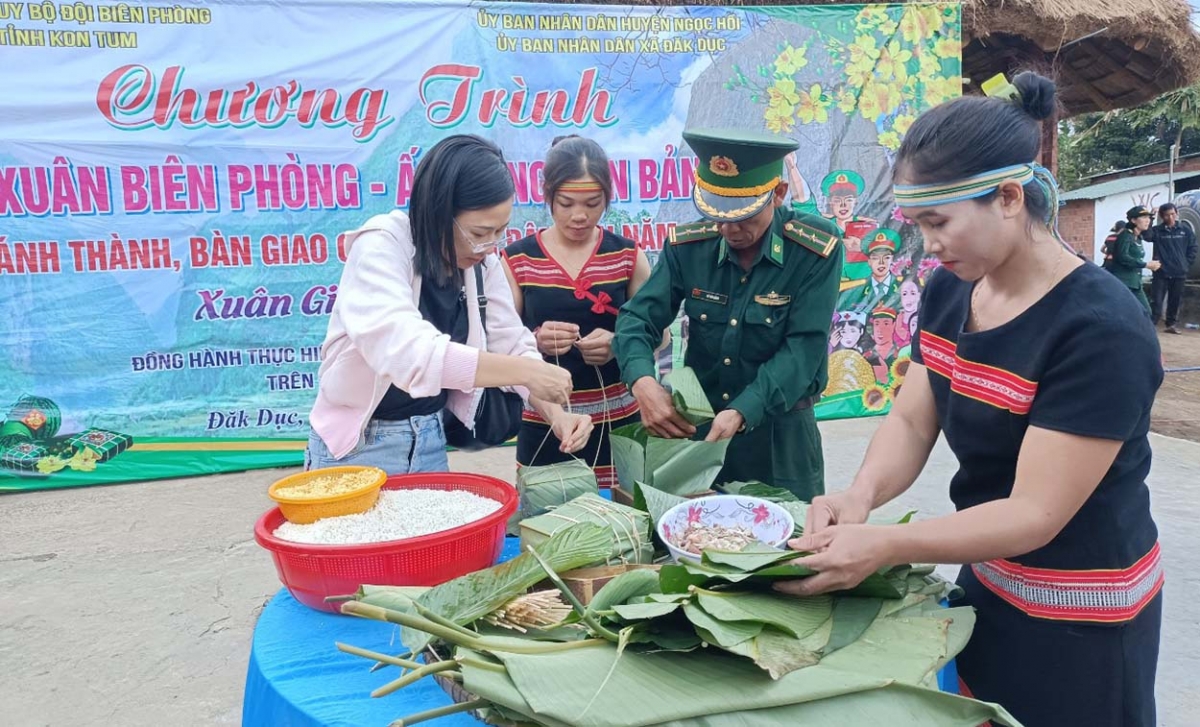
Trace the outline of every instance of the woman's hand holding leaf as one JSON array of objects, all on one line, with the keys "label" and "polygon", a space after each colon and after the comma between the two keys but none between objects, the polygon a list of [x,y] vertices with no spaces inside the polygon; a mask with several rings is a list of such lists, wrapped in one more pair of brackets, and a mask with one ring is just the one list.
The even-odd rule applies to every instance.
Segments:
[{"label": "woman's hand holding leaf", "polygon": [[794,580],[779,582],[774,585],[775,590],[799,596],[808,596],[853,588],[891,562],[890,554],[894,552],[891,542],[891,535],[896,529],[891,526],[857,524],[831,526],[815,534],[809,534],[787,542],[790,549],[812,553],[794,560],[789,563],[816,571],[816,575]]},{"label": "woman's hand holding leaf", "polygon": [[861,491],[852,488],[831,495],[819,496],[813,499],[807,511],[804,533],[808,535],[814,535],[834,524],[852,525],[866,522],[871,510],[870,498]]}]

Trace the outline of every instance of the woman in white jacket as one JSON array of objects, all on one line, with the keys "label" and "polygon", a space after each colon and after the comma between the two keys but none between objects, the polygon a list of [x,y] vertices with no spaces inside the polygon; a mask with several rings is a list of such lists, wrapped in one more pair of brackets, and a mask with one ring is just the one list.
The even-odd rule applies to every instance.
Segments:
[{"label": "woman in white jacket", "polygon": [[[513,205],[514,186],[500,149],[477,136],[457,135],[442,140],[428,151],[415,172],[409,215],[397,211],[375,217],[346,235],[347,257],[324,344],[317,397],[310,416],[311,431],[306,456],[307,469],[349,464],[378,466],[391,474],[448,470],[442,417],[444,410],[472,429],[483,387],[512,387],[543,413],[568,452],[584,446],[593,428],[589,417],[563,411],[573,384],[566,370],[542,360],[533,337],[518,317],[502,266],[495,254],[508,226]],[[482,266],[487,309],[486,331],[477,308],[475,265]]]}]

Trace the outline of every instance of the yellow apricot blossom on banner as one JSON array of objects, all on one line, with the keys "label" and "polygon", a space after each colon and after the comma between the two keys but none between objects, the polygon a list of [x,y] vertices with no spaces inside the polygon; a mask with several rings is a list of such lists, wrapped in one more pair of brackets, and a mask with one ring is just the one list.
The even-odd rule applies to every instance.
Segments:
[{"label": "yellow apricot blossom on banner", "polygon": [[870,35],[861,35],[852,43],[848,45],[849,59],[847,63],[847,71],[852,72],[856,70],[866,70],[873,73],[877,61],[880,55],[880,49],[874,38]]},{"label": "yellow apricot blossom on banner", "polygon": [[944,17],[939,7],[927,5],[914,4],[905,6],[899,25],[903,39],[909,43],[915,44],[925,42],[941,29],[944,23]]},{"label": "yellow apricot blossom on banner", "polygon": [[831,104],[829,98],[823,94],[820,84],[814,84],[807,93],[801,95],[797,113],[798,119],[803,123],[825,123],[828,119],[828,109]]},{"label": "yellow apricot blossom on banner", "polygon": [[764,118],[767,128],[774,133],[781,133],[789,131],[794,127],[793,114],[793,108],[784,108],[773,106],[769,106],[764,114]]},{"label": "yellow apricot blossom on banner", "polygon": [[788,43],[775,60],[775,68],[777,72],[787,76],[791,76],[801,69],[808,65],[805,47],[795,48]]},{"label": "yellow apricot blossom on banner", "polygon": [[895,130],[889,130],[878,135],[878,143],[882,146],[892,151],[898,150],[901,143],[901,137]]},{"label": "yellow apricot blossom on banner", "polygon": [[935,42],[932,47],[933,55],[939,58],[952,58],[956,59],[960,58],[961,50],[961,43],[959,39],[955,38],[942,38]]},{"label": "yellow apricot blossom on banner", "polygon": [[856,109],[858,105],[858,93],[856,89],[862,86],[852,88],[843,88],[838,92],[836,105],[840,111],[848,116],[852,114]]},{"label": "yellow apricot blossom on banner", "polygon": [[859,108],[862,116],[868,120],[873,120],[889,114],[901,104],[902,98],[899,88],[889,83],[870,83],[863,87],[859,102]]},{"label": "yellow apricot blossom on banner", "polygon": [[777,79],[768,89],[768,107],[793,107],[799,100],[799,96],[794,79],[786,78],[788,79]]},{"label": "yellow apricot blossom on banner", "polygon": [[897,82],[902,84],[907,80],[908,72],[906,64],[912,59],[912,53],[893,42],[881,49],[879,57],[876,63],[876,75],[882,79],[893,79]]}]

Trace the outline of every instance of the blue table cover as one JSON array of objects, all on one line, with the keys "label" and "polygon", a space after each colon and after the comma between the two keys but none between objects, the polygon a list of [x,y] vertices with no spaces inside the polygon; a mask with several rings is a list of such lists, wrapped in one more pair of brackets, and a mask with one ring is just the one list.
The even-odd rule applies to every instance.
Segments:
[{"label": "blue table cover", "polygon": [[[295,600],[285,589],[281,589],[265,607],[255,627],[244,696],[242,724],[247,727],[384,727],[396,719],[453,703],[433,679],[424,679],[383,698],[370,698],[370,692],[400,676],[398,667],[388,667],[370,674],[371,661],[336,650],[335,641],[391,655],[405,651],[399,640],[400,627],[376,621],[313,610]],[[437,720],[437,727],[477,727],[481,724],[471,716],[459,714]],[[508,560],[519,553],[519,539],[510,537],[506,539],[501,559]]]},{"label": "blue table cover", "polygon": [[[396,654],[405,650],[400,642],[400,627],[372,620],[316,611],[299,603],[282,588],[265,607],[255,628],[245,688],[242,724],[246,727],[384,727],[398,718],[452,704],[450,697],[431,679],[424,679],[382,698],[370,698],[370,692],[399,676],[399,668],[389,667],[370,673],[371,661],[337,651],[335,641],[387,654]],[[457,714],[432,722],[439,727],[477,727],[482,724],[469,715]],[[957,679],[953,662],[938,676],[940,689],[957,693]],[[519,554],[519,539],[508,537],[500,560],[507,560]]]}]

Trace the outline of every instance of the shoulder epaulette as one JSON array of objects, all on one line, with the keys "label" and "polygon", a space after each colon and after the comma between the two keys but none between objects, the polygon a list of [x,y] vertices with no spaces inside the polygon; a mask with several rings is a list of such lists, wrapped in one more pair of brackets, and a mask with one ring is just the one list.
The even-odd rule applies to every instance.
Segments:
[{"label": "shoulder epaulette", "polygon": [[719,236],[718,224],[710,222],[698,222],[689,224],[677,225],[671,229],[669,235],[669,244],[675,245],[715,238]]},{"label": "shoulder epaulette", "polygon": [[815,227],[796,220],[790,220],[785,223],[783,234],[786,238],[823,257],[828,257],[837,247],[841,238],[836,234]]}]

